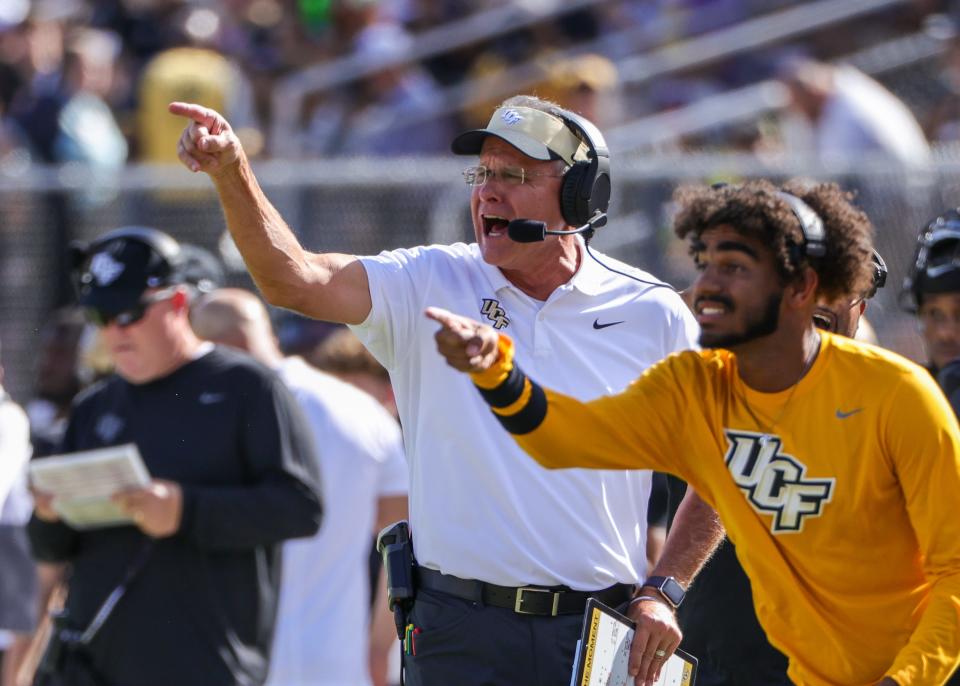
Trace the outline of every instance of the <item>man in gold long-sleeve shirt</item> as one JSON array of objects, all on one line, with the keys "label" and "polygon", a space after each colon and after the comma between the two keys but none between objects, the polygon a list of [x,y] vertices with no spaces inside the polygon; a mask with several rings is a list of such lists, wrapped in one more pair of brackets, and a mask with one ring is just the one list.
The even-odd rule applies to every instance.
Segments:
[{"label": "man in gold long-sleeve shirt", "polygon": [[678,193],[677,235],[691,239],[691,249],[701,273],[693,289],[704,351],[674,354],[648,370],[623,393],[584,403],[539,387],[514,364],[511,340],[473,322],[438,310],[427,313],[442,323],[437,345],[453,367],[469,372],[505,427],[536,460],[547,467],[651,468],[674,473],[688,481],[720,514],[752,583],[758,616],[772,643],[789,656],[789,677],[799,684],[943,684],[960,661],[960,520],[955,513],[960,487],[960,432],[950,407],[925,370],[890,352],[816,330],[810,321],[817,297],[861,291],[870,273],[870,235],[827,229],[808,207],[764,182],[735,187],[688,189]]}]

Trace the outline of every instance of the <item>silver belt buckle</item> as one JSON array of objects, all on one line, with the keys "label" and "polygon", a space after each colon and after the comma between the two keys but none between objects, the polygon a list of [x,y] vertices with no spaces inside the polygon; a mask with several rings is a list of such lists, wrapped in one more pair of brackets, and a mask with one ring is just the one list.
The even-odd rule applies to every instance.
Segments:
[{"label": "silver belt buckle", "polygon": [[526,611],[522,609],[523,599],[524,592],[531,593],[547,593],[553,596],[550,616],[557,616],[560,593],[546,589],[530,587],[522,587],[517,589],[514,611],[518,614],[522,614],[529,615],[537,613]]}]

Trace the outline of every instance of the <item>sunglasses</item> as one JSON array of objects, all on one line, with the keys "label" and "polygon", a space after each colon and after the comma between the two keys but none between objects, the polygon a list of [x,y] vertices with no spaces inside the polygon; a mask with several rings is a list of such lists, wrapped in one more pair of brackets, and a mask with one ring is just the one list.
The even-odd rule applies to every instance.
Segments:
[{"label": "sunglasses", "polygon": [[108,312],[98,308],[86,307],[84,311],[87,320],[98,328],[104,328],[114,323],[121,328],[125,328],[142,320],[150,306],[158,302],[170,299],[176,292],[176,288],[169,288],[147,295],[142,296],[136,305],[125,310],[117,312]]}]

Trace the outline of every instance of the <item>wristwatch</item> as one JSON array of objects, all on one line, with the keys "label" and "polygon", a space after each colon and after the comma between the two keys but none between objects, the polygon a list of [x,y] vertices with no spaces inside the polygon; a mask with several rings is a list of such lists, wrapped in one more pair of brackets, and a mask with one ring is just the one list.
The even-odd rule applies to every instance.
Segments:
[{"label": "wristwatch", "polygon": [[642,586],[656,589],[663,598],[671,605],[675,608],[678,608],[684,600],[686,592],[682,585],[673,576],[651,576],[646,579]]}]

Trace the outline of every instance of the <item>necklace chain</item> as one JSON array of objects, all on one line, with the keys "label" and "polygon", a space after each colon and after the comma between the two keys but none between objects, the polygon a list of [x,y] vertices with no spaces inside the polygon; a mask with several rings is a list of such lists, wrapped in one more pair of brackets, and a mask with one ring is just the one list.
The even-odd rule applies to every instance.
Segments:
[{"label": "necklace chain", "polygon": [[768,423],[761,421],[750,405],[745,393],[741,390],[740,395],[745,408],[762,433],[760,440],[761,444],[765,445],[771,438],[774,430],[784,416],[793,398],[799,384],[799,380],[793,386],[786,400],[780,410],[775,419]]},{"label": "necklace chain", "polygon": [[796,383],[794,383],[786,400],[775,418],[769,423],[761,421],[759,417],[752,408],[743,389],[739,389],[739,394],[744,406],[748,413],[762,433],[760,442],[763,446],[772,438],[772,434],[775,429],[787,411],[801,381],[812,366],[819,351],[820,343],[819,338],[817,345],[810,357],[805,362],[801,374]]}]

